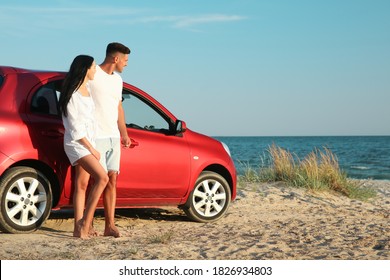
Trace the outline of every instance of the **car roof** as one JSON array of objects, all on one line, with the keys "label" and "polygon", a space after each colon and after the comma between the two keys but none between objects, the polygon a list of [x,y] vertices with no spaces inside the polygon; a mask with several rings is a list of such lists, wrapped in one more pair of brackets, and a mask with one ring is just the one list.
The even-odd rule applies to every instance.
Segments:
[{"label": "car roof", "polygon": [[[43,80],[54,78],[56,79],[65,77],[66,73],[65,71],[46,70],[42,70],[28,69],[16,67],[8,66],[0,66],[0,76],[15,75],[23,75],[26,77],[34,77],[34,79]],[[124,82],[123,84],[125,88],[143,95],[145,97],[160,107],[161,110],[173,120],[176,120],[176,117],[159,102],[150,95],[144,91],[138,88],[131,84]]]},{"label": "car roof", "polygon": [[62,74],[63,75],[66,73],[62,71],[46,70],[37,70],[21,68],[17,67],[7,66],[0,66],[0,75],[4,76],[6,75],[13,74],[32,73],[33,73],[40,76],[40,75],[45,76],[50,76]]}]

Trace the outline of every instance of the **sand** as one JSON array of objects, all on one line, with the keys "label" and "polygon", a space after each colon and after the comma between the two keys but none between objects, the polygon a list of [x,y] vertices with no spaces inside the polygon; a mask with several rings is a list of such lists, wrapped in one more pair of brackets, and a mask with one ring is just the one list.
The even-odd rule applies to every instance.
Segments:
[{"label": "sand", "polygon": [[[225,217],[214,223],[203,224],[189,221],[181,210],[176,208],[142,209],[118,210],[116,222],[122,234],[120,238],[98,236],[89,240],[82,240],[72,237],[73,221],[71,212],[61,211],[53,213],[40,230],[29,234],[12,234],[0,233],[0,260],[45,260],[49,259],[60,260],[119,260],[126,259],[149,260],[286,260],[390,260],[390,181],[364,181],[365,185],[378,190],[378,196],[370,201],[364,202],[332,194],[314,193],[288,187],[281,183],[269,183],[240,186],[236,200],[232,203]],[[101,211],[97,211],[95,222],[95,227],[99,232],[103,232],[104,220]]]}]

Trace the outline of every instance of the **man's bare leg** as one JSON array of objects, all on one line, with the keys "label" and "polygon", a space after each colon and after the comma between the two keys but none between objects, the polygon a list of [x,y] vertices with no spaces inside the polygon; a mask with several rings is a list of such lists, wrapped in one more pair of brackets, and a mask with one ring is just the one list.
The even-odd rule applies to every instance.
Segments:
[{"label": "man's bare leg", "polygon": [[109,236],[120,237],[120,233],[116,226],[115,225],[115,216],[116,194],[116,185],[117,177],[118,173],[115,171],[109,171],[108,174],[109,177],[109,181],[104,191],[103,197],[104,199],[105,224],[104,236]]}]

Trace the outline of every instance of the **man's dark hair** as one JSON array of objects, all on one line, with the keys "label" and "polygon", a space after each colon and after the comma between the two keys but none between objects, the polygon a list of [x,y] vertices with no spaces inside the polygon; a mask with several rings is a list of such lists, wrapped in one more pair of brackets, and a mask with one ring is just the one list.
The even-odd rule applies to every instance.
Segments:
[{"label": "man's dark hair", "polygon": [[112,56],[116,54],[118,52],[124,54],[130,54],[131,51],[130,50],[128,47],[122,44],[117,42],[114,42],[107,45],[106,53],[106,56]]}]

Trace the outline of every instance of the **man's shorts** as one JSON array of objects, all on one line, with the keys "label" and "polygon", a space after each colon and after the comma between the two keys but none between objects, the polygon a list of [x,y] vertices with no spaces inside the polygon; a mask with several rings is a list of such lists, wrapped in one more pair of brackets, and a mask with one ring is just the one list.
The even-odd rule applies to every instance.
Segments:
[{"label": "man's shorts", "polygon": [[100,162],[103,167],[107,172],[110,171],[118,172],[119,173],[120,162],[121,148],[120,138],[105,138],[101,139],[96,139],[96,148],[99,152],[101,157]]}]

